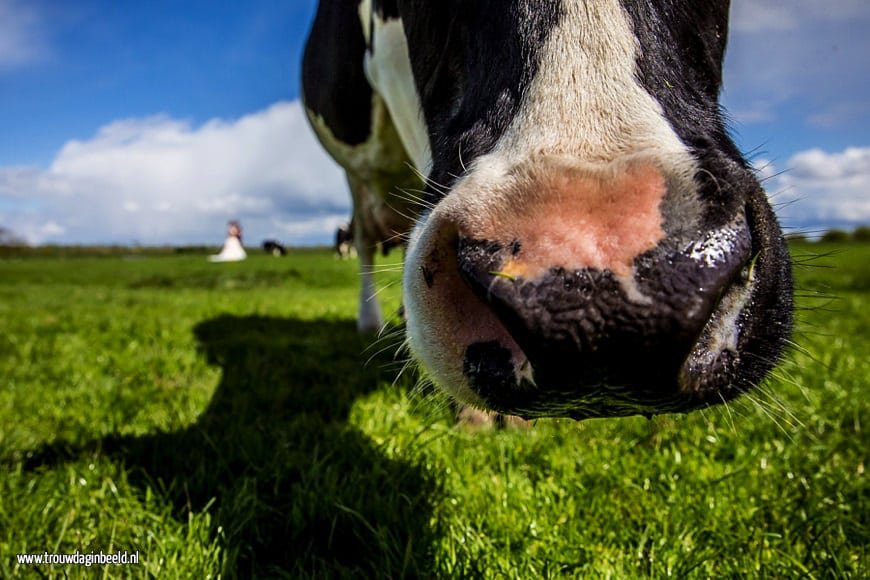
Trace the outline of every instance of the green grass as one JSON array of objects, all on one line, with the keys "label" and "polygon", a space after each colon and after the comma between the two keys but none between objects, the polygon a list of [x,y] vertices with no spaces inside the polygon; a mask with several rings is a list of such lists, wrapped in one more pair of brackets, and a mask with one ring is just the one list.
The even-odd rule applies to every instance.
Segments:
[{"label": "green grass", "polygon": [[[258,255],[240,264],[208,264],[201,256],[32,257],[0,260],[0,577],[332,577],[654,577],[867,577],[870,572],[867,464],[870,353],[870,245],[795,245],[801,312],[795,340],[799,345],[763,389],[729,406],[688,415],[587,421],[541,420],[533,428],[474,431],[456,427],[441,397],[413,393],[414,376],[398,376],[401,365],[355,333],[356,265],[318,252],[293,253],[283,260]],[[16,564],[15,553],[139,550],[141,565],[122,567],[29,567]],[[387,312],[399,306],[398,284],[382,292]],[[397,282],[397,272],[384,272],[381,283]]]}]

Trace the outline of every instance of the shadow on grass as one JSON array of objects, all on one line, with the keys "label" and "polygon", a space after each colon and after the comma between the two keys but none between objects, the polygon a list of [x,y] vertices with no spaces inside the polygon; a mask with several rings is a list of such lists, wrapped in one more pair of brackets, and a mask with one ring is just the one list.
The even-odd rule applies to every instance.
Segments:
[{"label": "shadow on grass", "polygon": [[134,437],[111,437],[74,449],[57,442],[29,456],[28,469],[76,458],[95,451],[124,461],[135,484],[158,489],[172,500],[177,517],[186,522],[188,511],[212,510],[216,529],[220,526],[227,555],[224,573],[229,576],[276,575],[361,575],[369,577],[425,576],[430,566],[431,533],[429,523],[435,483],[420,467],[387,457],[369,438],[346,422],[354,400],[375,388],[380,380],[389,380],[378,363],[361,368],[360,353],[364,345],[351,322],[317,321],[224,316],[197,324],[194,332],[208,361],[222,368],[222,379],[208,407],[195,424],[185,430]]}]

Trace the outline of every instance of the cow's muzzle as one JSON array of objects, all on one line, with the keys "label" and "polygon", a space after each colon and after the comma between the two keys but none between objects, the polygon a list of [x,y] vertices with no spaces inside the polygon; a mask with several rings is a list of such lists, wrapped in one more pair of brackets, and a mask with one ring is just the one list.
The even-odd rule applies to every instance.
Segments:
[{"label": "cow's muzzle", "polygon": [[470,178],[439,204],[416,231],[406,264],[405,291],[410,349],[437,384],[464,402],[523,417],[564,416],[578,418],[685,411],[727,401],[758,383],[779,359],[791,325],[791,282],[787,251],[766,198],[750,174],[731,182],[744,201],[686,218],[695,190],[680,190],[680,182],[643,160],[599,168],[564,166],[544,174],[507,174],[514,181],[484,198]]},{"label": "cow's muzzle", "polygon": [[[505,246],[484,240],[458,239],[457,264],[464,280],[478,298],[490,308],[526,356],[532,369],[527,379],[517,377],[508,348],[493,340],[467,345],[462,368],[472,387],[491,408],[528,415],[569,415],[575,418],[684,410],[697,398],[686,393],[698,385],[692,371],[707,373],[728,365],[732,347],[717,337],[707,337],[707,343],[698,347],[705,329],[730,315],[721,309],[741,306],[731,299],[723,303],[724,296],[742,296],[751,282],[751,236],[744,218],[707,234],[702,241],[679,246],[666,242],[636,258],[633,272],[624,276],[596,268],[569,270],[557,266],[530,280],[504,271],[505,265],[522,257],[521,240]],[[708,368],[683,369],[695,348],[716,349]],[[732,332],[724,327],[710,332]]]}]

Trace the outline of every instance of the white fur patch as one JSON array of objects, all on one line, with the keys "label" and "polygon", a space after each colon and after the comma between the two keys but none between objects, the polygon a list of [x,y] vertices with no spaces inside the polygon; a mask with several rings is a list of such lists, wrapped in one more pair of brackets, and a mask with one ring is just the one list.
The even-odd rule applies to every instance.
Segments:
[{"label": "white fur patch", "polygon": [[385,103],[379,95],[374,94],[371,102],[372,112],[371,134],[365,142],[354,145],[348,145],[334,135],[322,116],[307,108],[306,113],[313,128],[324,147],[336,161],[351,174],[364,177],[377,170],[394,167],[406,157],[406,152],[396,136],[394,125],[390,124]]},{"label": "white fur patch", "polygon": [[401,20],[397,19],[381,20],[377,14],[373,14],[372,23],[370,49],[366,54],[364,66],[367,77],[373,88],[379,93],[386,103],[398,133],[416,169],[424,175],[428,174],[431,169],[431,153],[428,132],[425,122],[411,67],[408,46]]},{"label": "white fur patch", "polygon": [[361,1],[358,7],[358,13],[361,23],[362,30],[366,45],[370,47],[371,39],[372,17],[372,0],[361,0]]},{"label": "white fur patch", "polygon": [[669,195],[662,209],[669,230],[669,235],[694,234],[701,211],[693,178],[697,169],[695,160],[669,124],[660,105],[639,83],[636,61],[640,48],[629,19],[618,0],[581,1],[567,0],[563,4],[563,14],[542,52],[538,71],[520,111],[492,155],[501,158],[499,165],[513,166],[542,153],[549,155],[566,155],[588,162],[606,162],[639,153],[648,153],[656,157],[669,182]]},{"label": "white fur patch", "polygon": [[372,245],[370,241],[357,239],[357,252],[360,263],[360,279],[361,279],[359,308],[357,322],[357,326],[359,330],[370,333],[376,333],[382,329],[383,319],[380,305],[377,299],[377,290],[374,275],[375,266]]}]

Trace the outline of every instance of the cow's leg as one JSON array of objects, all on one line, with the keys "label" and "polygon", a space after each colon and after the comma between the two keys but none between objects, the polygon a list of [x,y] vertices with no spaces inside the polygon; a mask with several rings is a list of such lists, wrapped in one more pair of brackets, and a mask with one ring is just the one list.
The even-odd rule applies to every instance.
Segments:
[{"label": "cow's leg", "polygon": [[[319,140],[334,159],[345,169],[353,198],[353,243],[360,261],[361,277],[358,328],[363,331],[377,331],[382,325],[381,309],[375,296],[374,257],[377,245],[386,250],[402,243],[420,209],[414,198],[423,187],[420,177],[411,167],[415,161],[422,172],[428,164],[428,134],[417,121],[421,119],[401,23],[395,18],[384,19],[382,13],[372,14],[372,3],[346,2],[320,2],[303,58],[303,96],[308,117]],[[387,102],[378,87],[404,87]],[[413,160],[406,147],[406,143],[412,143]]]},{"label": "cow's leg", "polygon": [[360,286],[357,326],[359,331],[365,333],[377,333],[383,327],[383,317],[378,298],[374,272],[376,252],[385,235],[376,218],[378,211],[373,211],[379,204],[380,200],[373,194],[370,180],[361,178],[348,170],[347,177],[353,200],[352,242],[359,260]]},{"label": "cow's leg", "polygon": [[380,306],[376,296],[376,290],[373,271],[375,249],[367,239],[356,242],[360,265],[360,274],[361,280],[359,309],[357,325],[361,333],[376,333],[383,327],[383,319]]},{"label": "cow's leg", "polygon": [[354,243],[359,257],[360,279],[360,297],[357,324],[359,331],[365,333],[377,333],[383,327],[383,319],[379,302],[376,295],[377,291],[374,276],[374,258],[376,250],[375,241],[362,234],[355,234]]}]

